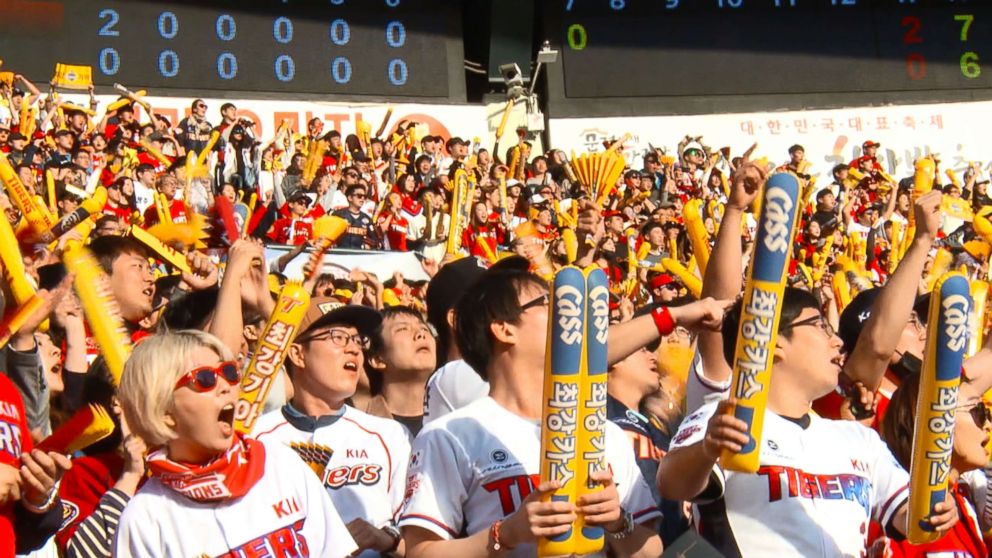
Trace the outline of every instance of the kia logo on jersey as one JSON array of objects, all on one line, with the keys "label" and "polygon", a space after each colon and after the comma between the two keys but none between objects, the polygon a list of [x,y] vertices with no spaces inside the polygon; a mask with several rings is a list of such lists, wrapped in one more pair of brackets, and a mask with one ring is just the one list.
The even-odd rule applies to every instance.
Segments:
[{"label": "kia logo on jersey", "polygon": [[494,450],[491,454],[491,459],[496,462],[501,463],[506,461],[507,455],[505,451],[501,450]]},{"label": "kia logo on jersey", "polygon": [[355,465],[347,465],[325,470],[324,484],[329,488],[335,489],[350,485],[358,485],[358,484],[370,486],[378,483],[381,477],[381,473],[382,467],[377,464],[359,464]]}]

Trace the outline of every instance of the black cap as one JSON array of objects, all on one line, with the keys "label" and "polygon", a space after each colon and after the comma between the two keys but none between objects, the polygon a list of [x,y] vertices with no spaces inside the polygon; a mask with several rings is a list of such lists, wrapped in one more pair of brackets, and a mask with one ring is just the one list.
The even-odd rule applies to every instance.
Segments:
[{"label": "black cap", "polygon": [[[859,293],[844,309],[840,316],[838,335],[842,339],[844,351],[849,354],[853,351],[864,324],[870,316],[876,299],[882,291],[882,288],[873,288]],[[930,293],[917,296],[913,308],[922,324],[926,326],[930,297]]]},{"label": "black cap", "polygon": [[486,266],[482,260],[473,256],[469,256],[444,265],[432,279],[429,284],[425,296],[427,308],[428,320],[437,330],[442,331],[447,330],[447,312],[456,305],[458,301],[468,288],[472,284],[486,271]]}]

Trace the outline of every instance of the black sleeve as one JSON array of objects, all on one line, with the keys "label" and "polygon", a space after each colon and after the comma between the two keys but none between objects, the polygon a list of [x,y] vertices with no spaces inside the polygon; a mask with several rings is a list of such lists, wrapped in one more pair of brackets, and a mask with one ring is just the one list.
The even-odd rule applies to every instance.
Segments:
[{"label": "black sleeve", "polygon": [[87,403],[84,399],[84,387],[86,380],[86,373],[82,373],[74,371],[65,370],[63,374],[64,391],[61,396],[64,407],[71,414]]},{"label": "black sleeve", "polygon": [[62,506],[60,500],[56,500],[55,504],[46,512],[39,514],[34,513],[28,510],[22,505],[18,504],[14,506],[15,515],[14,524],[15,550],[17,554],[25,554],[41,547],[52,537],[57,533],[62,521]]}]

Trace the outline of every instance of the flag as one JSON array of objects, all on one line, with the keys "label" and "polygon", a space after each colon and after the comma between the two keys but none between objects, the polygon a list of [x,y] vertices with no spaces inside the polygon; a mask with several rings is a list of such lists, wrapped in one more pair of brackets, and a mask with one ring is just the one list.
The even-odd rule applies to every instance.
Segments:
[{"label": "flag", "polygon": [[92,66],[72,65],[57,63],[53,80],[56,86],[68,89],[75,89],[84,90],[92,85]]}]

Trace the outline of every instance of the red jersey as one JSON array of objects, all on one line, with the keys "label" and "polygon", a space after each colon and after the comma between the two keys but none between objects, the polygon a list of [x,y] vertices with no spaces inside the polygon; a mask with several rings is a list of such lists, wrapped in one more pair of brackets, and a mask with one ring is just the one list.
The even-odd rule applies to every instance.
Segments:
[{"label": "red jersey", "polygon": [[[31,451],[32,443],[22,398],[12,381],[4,374],[0,374],[0,463],[19,469],[21,465],[20,454]],[[0,558],[13,558],[15,554],[15,542],[13,525],[16,501],[0,506]]]},{"label": "red jersey", "polygon": [[[187,218],[185,204],[179,200],[172,200],[169,207],[171,218],[174,223],[187,223]],[[147,228],[159,223],[157,208],[154,203],[144,211],[144,227]]]},{"label": "red jersey", "polygon": [[988,552],[975,516],[975,511],[965,498],[966,489],[962,485],[955,483],[948,487],[958,508],[959,520],[947,533],[935,542],[919,545],[912,545],[906,540],[891,542],[892,558],[917,558],[940,557],[967,558],[984,558],[988,556]]},{"label": "red jersey", "polygon": [[103,214],[116,216],[124,222],[129,222],[132,211],[129,206],[114,206],[109,200],[105,205],[102,211]]},{"label": "red jersey", "polygon": [[63,523],[55,537],[59,547],[63,551],[81,522],[87,518],[98,507],[101,497],[114,486],[123,469],[124,459],[115,451],[89,456],[83,456],[72,460],[72,468],[65,472],[58,492],[62,503]]},{"label": "red jersey", "polygon": [[298,218],[290,217],[284,217],[276,220],[273,224],[269,237],[275,242],[281,244],[288,244],[299,245],[313,238],[313,224],[316,218],[325,214],[322,207],[318,205],[302,217]]},{"label": "red jersey", "polygon": [[489,261],[489,256],[486,250],[479,245],[480,240],[486,244],[489,248],[490,253],[494,256],[497,254],[497,245],[503,242],[501,231],[488,226],[471,225],[462,232],[462,246],[469,250],[470,254],[484,259]]},{"label": "red jersey", "polygon": [[378,224],[381,230],[383,224],[389,219],[389,224],[385,231],[385,239],[386,243],[385,250],[408,251],[407,242],[407,233],[409,228],[409,224],[406,218],[400,213],[394,214],[384,214],[379,217]]}]

